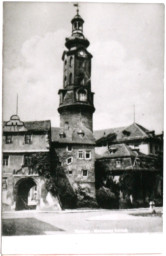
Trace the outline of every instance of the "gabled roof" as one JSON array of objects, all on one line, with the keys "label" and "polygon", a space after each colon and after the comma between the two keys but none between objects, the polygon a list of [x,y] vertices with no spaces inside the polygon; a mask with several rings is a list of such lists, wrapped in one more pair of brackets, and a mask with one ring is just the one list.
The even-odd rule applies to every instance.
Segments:
[{"label": "gabled roof", "polygon": [[[121,127],[117,128],[94,131],[94,135],[97,143],[101,141],[102,140],[108,140],[112,142],[112,143],[117,142],[124,142],[130,140],[136,140],[150,138],[154,136],[152,132],[140,125],[136,123],[134,123],[130,125],[125,127]],[[114,135],[116,136],[113,136]]]},{"label": "gabled roof", "polygon": [[113,134],[113,133],[117,134],[118,133],[124,129],[126,128],[124,127],[120,127],[116,128],[112,128],[99,130],[94,131],[94,135],[96,140],[97,140],[105,136],[105,137],[109,135],[109,134]]},{"label": "gabled roof", "polygon": [[109,147],[109,150],[108,147],[102,155],[97,154],[96,157],[97,159],[108,158],[126,157],[134,157],[138,155],[138,153],[134,151],[128,146],[125,144],[114,144]]}]

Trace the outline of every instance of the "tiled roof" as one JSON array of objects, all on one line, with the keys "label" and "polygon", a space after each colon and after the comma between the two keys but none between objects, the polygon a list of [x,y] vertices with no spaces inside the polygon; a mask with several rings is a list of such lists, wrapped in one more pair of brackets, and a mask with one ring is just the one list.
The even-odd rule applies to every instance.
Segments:
[{"label": "tiled roof", "polygon": [[47,121],[36,121],[24,122],[25,128],[27,128],[28,131],[47,131],[51,129],[51,124],[50,120],[45,120]]},{"label": "tiled roof", "polygon": [[124,127],[120,127],[118,128],[113,128],[98,130],[94,131],[94,135],[96,140],[100,139],[101,138],[110,134],[116,133],[116,134],[123,130],[124,129],[126,128]]},{"label": "tiled roof", "polygon": [[[121,142],[129,140],[142,139],[149,138],[151,137],[149,133],[151,132],[142,126],[136,123],[134,123],[130,125],[129,126],[103,130],[94,131],[94,135],[96,139],[97,143],[100,140],[110,140],[113,142]],[[114,135],[116,136],[113,136]]]},{"label": "tiled roof", "polygon": [[49,131],[51,128],[51,124],[50,120],[38,121],[33,121],[23,122],[18,119],[14,121],[14,119],[10,119],[9,121],[4,121],[3,124],[3,131],[5,132],[9,132],[26,131]]},{"label": "tiled roof", "polygon": [[[61,143],[65,143],[88,144],[95,144],[95,139],[91,130],[88,129],[84,126],[79,126],[76,128],[70,129],[72,128],[66,129],[58,128],[56,127],[52,127],[51,131],[52,135],[52,141],[55,142]],[[64,134],[64,138],[63,136],[60,136],[60,134]],[[81,133],[83,133],[83,136],[81,136]]]},{"label": "tiled roof", "polygon": [[97,158],[99,159],[104,158],[108,158],[123,157],[134,156],[134,157],[138,155],[138,153],[134,151],[128,146],[124,144],[114,144],[109,147],[109,150],[108,147],[102,155],[97,154]]}]

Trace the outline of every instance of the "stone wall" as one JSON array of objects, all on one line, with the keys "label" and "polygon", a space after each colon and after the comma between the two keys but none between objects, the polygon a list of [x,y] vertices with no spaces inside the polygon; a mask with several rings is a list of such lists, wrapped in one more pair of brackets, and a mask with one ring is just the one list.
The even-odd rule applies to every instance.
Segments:
[{"label": "stone wall", "polygon": [[61,112],[60,119],[60,127],[65,127],[65,122],[67,122],[69,123],[69,127],[73,127],[71,128],[73,129],[79,126],[78,125],[78,124],[82,124],[87,128],[91,130],[93,129],[93,126],[92,113],[89,112],[84,110],[81,110],[81,108],[77,108],[79,109],[71,110],[64,110],[62,114]]},{"label": "stone wall", "polygon": [[[82,145],[70,145],[72,146],[72,150],[70,153],[68,150],[67,145],[61,145],[60,147],[56,148],[55,149],[56,153],[58,156],[61,165],[65,173],[65,174],[75,192],[78,188],[78,186],[82,186],[83,187],[87,186],[90,190],[91,195],[94,197],[95,195],[95,176],[94,167],[95,157],[94,146]],[[80,149],[84,154],[84,158],[79,160],[78,153]],[[91,159],[85,159],[85,155],[86,151],[91,152]],[[87,170],[87,176],[83,176],[83,170]],[[71,163],[68,164],[67,159],[72,158]]]}]

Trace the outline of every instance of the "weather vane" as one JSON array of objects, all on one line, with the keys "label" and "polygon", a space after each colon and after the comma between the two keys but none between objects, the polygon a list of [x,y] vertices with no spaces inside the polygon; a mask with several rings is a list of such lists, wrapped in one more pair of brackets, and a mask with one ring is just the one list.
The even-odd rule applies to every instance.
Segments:
[{"label": "weather vane", "polygon": [[78,16],[79,12],[79,5],[80,4],[76,3],[75,2],[74,7],[77,7],[76,11]]}]

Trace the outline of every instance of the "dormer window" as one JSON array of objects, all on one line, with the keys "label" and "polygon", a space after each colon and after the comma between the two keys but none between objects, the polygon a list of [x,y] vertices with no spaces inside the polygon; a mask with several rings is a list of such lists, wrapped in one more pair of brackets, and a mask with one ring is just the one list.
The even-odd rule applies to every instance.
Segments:
[{"label": "dormer window", "polygon": [[60,132],[59,135],[60,138],[65,138],[66,136],[64,132]]},{"label": "dormer window", "polygon": [[12,136],[10,135],[6,135],[6,144],[11,144],[12,142]]},{"label": "dormer window", "polygon": [[25,137],[25,144],[31,144],[32,140],[31,139],[31,135],[30,134],[26,134]]},{"label": "dormer window", "polygon": [[123,133],[125,136],[129,136],[130,134],[130,132],[125,130],[124,129]]},{"label": "dormer window", "polygon": [[81,129],[76,133],[80,136],[79,137],[83,138],[85,134],[84,133]]},{"label": "dormer window", "polygon": [[117,148],[113,147],[109,147],[109,150],[110,154],[114,154],[117,150]]}]

